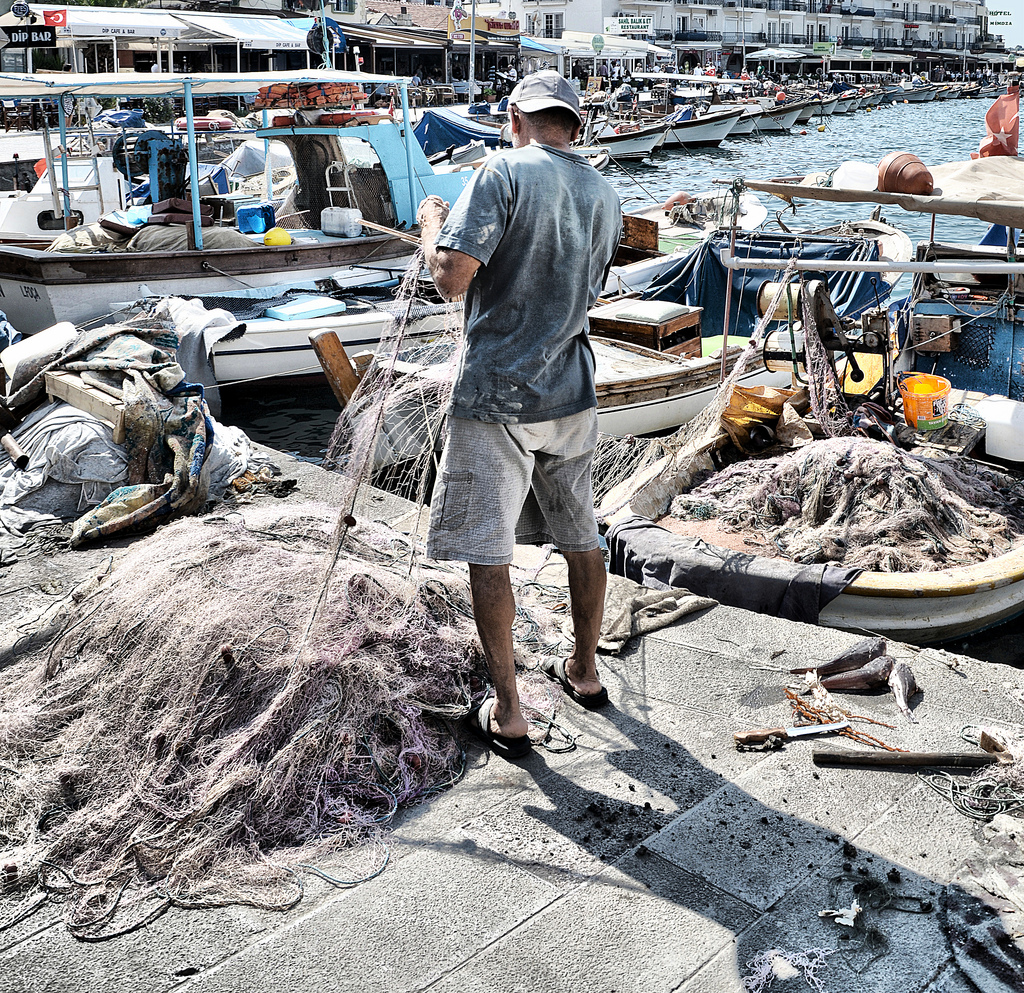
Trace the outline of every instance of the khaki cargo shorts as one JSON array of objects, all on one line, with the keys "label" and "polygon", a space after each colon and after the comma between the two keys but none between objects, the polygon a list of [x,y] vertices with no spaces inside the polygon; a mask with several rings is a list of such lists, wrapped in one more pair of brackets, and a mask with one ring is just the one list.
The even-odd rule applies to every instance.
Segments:
[{"label": "khaki cargo shorts", "polygon": [[436,560],[454,560],[483,565],[511,564],[515,544],[553,544],[561,551],[589,551],[599,546],[593,503],[591,471],[597,437],[597,411],[593,408],[571,416],[537,423],[502,424],[448,417],[448,435],[431,504],[427,556]]}]

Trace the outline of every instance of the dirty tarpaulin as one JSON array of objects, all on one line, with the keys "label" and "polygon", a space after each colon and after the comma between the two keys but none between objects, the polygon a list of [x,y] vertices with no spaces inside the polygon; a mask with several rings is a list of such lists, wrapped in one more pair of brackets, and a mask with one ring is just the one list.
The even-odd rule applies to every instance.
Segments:
[{"label": "dirty tarpaulin", "polygon": [[[188,384],[176,359],[178,336],[161,322],[148,326],[142,323],[110,325],[82,333],[51,369],[62,369],[102,380],[111,391],[121,388],[124,404],[125,448],[128,459],[128,485],[113,491],[105,500],[75,523],[71,541],[74,548],[97,538],[152,526],[173,514],[197,512],[206,503],[209,481],[204,465],[213,431],[201,386]],[[43,390],[42,371],[10,400],[12,406],[28,401]]]}]

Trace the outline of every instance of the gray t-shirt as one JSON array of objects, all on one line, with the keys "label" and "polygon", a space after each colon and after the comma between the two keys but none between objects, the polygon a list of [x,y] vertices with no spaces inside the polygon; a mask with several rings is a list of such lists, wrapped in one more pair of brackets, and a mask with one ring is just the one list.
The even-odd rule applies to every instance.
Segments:
[{"label": "gray t-shirt", "polygon": [[596,406],[593,354],[589,346],[587,312],[597,299],[620,237],[621,211],[617,193],[582,157],[535,143],[493,156],[476,173],[454,205],[437,239],[437,245],[461,251],[481,262],[465,298],[465,344],[453,390],[452,415],[495,423],[538,422],[568,416]]}]

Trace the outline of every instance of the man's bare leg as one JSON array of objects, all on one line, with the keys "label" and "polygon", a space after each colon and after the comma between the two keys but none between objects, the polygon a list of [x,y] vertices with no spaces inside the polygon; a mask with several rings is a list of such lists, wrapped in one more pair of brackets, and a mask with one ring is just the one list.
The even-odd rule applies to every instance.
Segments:
[{"label": "man's bare leg", "polygon": [[522,714],[516,683],[512,631],[516,608],[507,565],[490,566],[469,564],[470,582],[474,617],[497,699],[491,715],[497,731],[505,737],[516,738],[528,734],[528,725]]},{"label": "man's bare leg", "polygon": [[575,636],[575,646],[566,663],[566,673],[573,688],[583,696],[599,693],[602,687],[597,675],[595,658],[602,620],[607,578],[603,554],[599,548],[586,552],[563,552],[568,568],[571,610]]}]

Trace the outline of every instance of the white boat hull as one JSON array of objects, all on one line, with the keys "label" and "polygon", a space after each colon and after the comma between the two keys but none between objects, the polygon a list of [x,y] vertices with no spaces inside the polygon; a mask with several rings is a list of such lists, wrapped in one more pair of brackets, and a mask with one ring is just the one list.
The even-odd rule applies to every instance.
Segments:
[{"label": "white boat hull", "polygon": [[[588,147],[608,154],[614,160],[634,160],[638,161],[648,157],[665,138],[664,131],[653,134],[641,134],[634,136],[629,134],[594,138]],[[575,149],[582,154],[584,149]]]},{"label": "white boat hull", "polygon": [[789,110],[766,110],[763,116],[758,123],[758,128],[763,132],[767,131],[776,132],[789,132],[794,125],[800,113],[801,108],[796,108]]},{"label": "white boat hull", "polygon": [[742,116],[742,110],[729,113],[709,115],[678,124],[667,130],[666,147],[716,147],[733,132]]},{"label": "white boat hull", "polygon": [[763,115],[763,111],[758,108],[748,108],[737,121],[729,135],[730,138],[749,136],[754,134]]},{"label": "white boat hull", "polygon": [[[257,249],[253,251],[196,253],[196,265],[184,264],[186,253],[140,253],[79,255],[72,253],[52,254],[17,248],[0,250],[0,308],[14,327],[29,335],[63,320],[82,325],[115,313],[122,306],[150,296],[205,296],[236,292],[240,289],[279,285],[285,277],[299,282],[330,278],[341,269],[352,267],[354,260],[373,256],[373,238],[358,239],[328,239],[338,251],[314,244],[296,251],[291,248]],[[395,252],[379,250],[379,271],[402,270],[409,256],[385,258]],[[233,258],[240,258],[247,268],[227,272]],[[34,261],[41,260],[42,276],[30,271]]]},{"label": "white boat hull", "polygon": [[934,100],[936,97],[936,90],[931,87],[916,87],[903,90],[903,99],[910,103],[927,102]]},{"label": "white boat hull", "polygon": [[[213,359],[214,372],[218,383],[225,384],[322,375],[323,370],[309,340],[310,333],[323,330],[334,330],[351,358],[357,352],[375,349],[388,327],[389,315],[381,310],[366,313],[334,315],[315,319],[285,321],[263,318],[246,322],[246,333],[233,341],[223,341],[214,346]],[[445,329],[446,317],[441,315],[421,319],[407,332],[413,337],[430,337]]]},{"label": "white boat hull", "polygon": [[1024,549],[1018,549],[984,563],[931,573],[899,574],[864,573],[820,612],[819,622],[827,626],[870,631],[918,644],[938,643],[971,635],[1024,613]]}]

